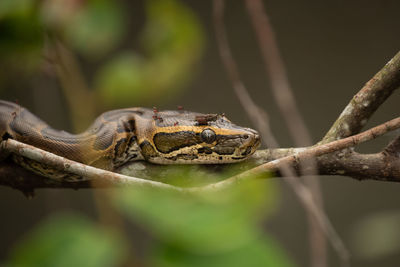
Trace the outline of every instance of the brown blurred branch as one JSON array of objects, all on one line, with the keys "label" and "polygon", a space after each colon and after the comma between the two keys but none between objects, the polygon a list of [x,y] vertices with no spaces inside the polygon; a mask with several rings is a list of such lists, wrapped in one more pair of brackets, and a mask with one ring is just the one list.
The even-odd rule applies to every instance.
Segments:
[{"label": "brown blurred branch", "polygon": [[[297,107],[296,100],[291,88],[289,80],[274,32],[268,16],[265,10],[265,6],[261,0],[245,0],[247,9],[260,46],[266,68],[266,73],[270,80],[272,93],[292,138],[298,147],[311,146],[313,142],[310,134],[302,117],[300,112]],[[321,229],[310,212],[308,213],[310,240],[311,266],[318,267],[322,267],[327,266],[327,252],[326,239]],[[303,181],[306,186],[310,190],[316,204],[322,212],[324,212],[322,195],[319,181],[316,176],[317,170],[315,158],[311,158],[302,162],[301,173],[309,178]],[[340,256],[345,265],[348,265],[348,252]],[[298,184],[293,186],[299,186]]]},{"label": "brown blurred branch", "polygon": [[69,50],[57,39],[49,39],[48,44],[49,48],[54,53],[52,63],[62,86],[63,92],[68,104],[71,115],[71,120],[76,131],[81,131],[85,129],[93,119],[95,117],[96,105],[93,92],[89,89],[78,61],[73,52]]},{"label": "brown blurred branch", "polygon": [[[247,1],[246,3],[260,42],[268,72],[267,73],[271,79],[273,94],[293,138],[297,146],[309,146],[313,143],[301,116],[297,109],[294,97],[290,88],[287,76],[271,26],[268,22],[268,18],[263,9],[262,3],[258,1]],[[235,92],[242,106],[260,133],[263,141],[270,148],[277,148],[279,145],[271,130],[266,112],[257,106],[251,98],[245,86],[240,77],[239,71],[230,49],[224,24],[224,0],[214,0],[213,7],[215,32],[221,58],[228,75],[232,83]],[[307,212],[310,223],[310,238],[313,266],[317,266],[321,267],[326,265],[326,243],[324,234],[318,224],[314,218],[313,212],[324,213],[322,206],[322,198],[319,183],[315,176],[311,176],[316,174],[316,163],[314,158],[303,162],[302,170],[308,170],[302,175],[308,175],[309,177],[306,184],[310,189],[304,187],[301,180],[293,179],[285,179],[285,181],[293,190]],[[281,173],[288,177],[293,177],[297,175],[295,171],[288,165],[281,165]],[[311,193],[319,209],[311,209],[307,206]],[[326,215],[316,215],[323,218],[330,224]],[[335,232],[333,239],[339,239]],[[342,243],[340,241],[331,243]],[[282,82],[278,80],[282,78]]]},{"label": "brown blurred branch", "polygon": [[214,0],[213,3],[214,23],[217,42],[221,58],[228,76],[232,83],[235,92],[242,106],[249,118],[257,128],[263,138],[263,140],[270,148],[279,147],[273,137],[272,132],[269,126],[268,117],[266,113],[259,107],[255,104],[242,81],[236,62],[234,60],[230,50],[223,21],[224,7],[224,0]]}]

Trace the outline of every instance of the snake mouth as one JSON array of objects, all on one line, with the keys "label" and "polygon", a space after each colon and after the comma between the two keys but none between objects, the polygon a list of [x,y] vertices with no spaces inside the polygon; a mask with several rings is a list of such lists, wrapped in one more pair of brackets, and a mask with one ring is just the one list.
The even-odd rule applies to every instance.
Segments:
[{"label": "snake mouth", "polygon": [[252,130],[250,131],[252,132],[249,137],[246,138],[249,140],[245,140],[239,150],[239,154],[242,156],[248,157],[252,155],[257,149],[260,146],[261,142],[259,134],[256,131]]},{"label": "snake mouth", "polygon": [[261,143],[261,139],[259,134],[257,132],[254,136],[253,152],[253,153],[260,147]]}]

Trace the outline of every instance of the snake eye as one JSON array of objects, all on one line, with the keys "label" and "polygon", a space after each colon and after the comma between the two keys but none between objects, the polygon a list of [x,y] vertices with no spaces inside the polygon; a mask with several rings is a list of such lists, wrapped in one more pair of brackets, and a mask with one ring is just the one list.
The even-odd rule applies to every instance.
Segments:
[{"label": "snake eye", "polygon": [[204,129],[201,134],[201,137],[204,142],[209,144],[215,141],[216,137],[216,135],[214,131],[210,129]]}]

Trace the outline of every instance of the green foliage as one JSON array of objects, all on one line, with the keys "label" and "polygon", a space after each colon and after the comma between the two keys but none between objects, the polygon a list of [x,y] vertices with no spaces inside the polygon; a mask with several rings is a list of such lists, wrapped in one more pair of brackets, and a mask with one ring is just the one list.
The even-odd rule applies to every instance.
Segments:
[{"label": "green foliage", "polygon": [[66,37],[74,46],[85,54],[90,55],[100,54],[100,55],[110,51],[119,41],[122,35],[124,29],[122,26],[122,13],[119,7],[114,1],[98,1],[90,5],[89,5],[78,13],[75,18],[66,28]]},{"label": "green foliage", "polygon": [[[217,182],[233,176],[251,168],[256,166],[250,162],[244,162],[232,164],[220,165],[205,165],[197,164],[178,165],[174,164],[170,165],[152,165],[146,164],[145,167],[141,161],[131,162],[127,167],[122,168],[121,173],[125,175],[141,177],[150,179],[169,184],[175,185],[181,187],[192,187],[205,185]],[[256,178],[266,178],[270,176],[269,174],[263,174]]]},{"label": "green foliage", "polygon": [[47,1],[42,7],[42,20],[48,29],[59,35],[66,43],[83,55],[90,57],[97,57],[102,56],[107,53],[118,44],[125,30],[124,23],[124,15],[120,5],[113,1],[99,0],[92,0],[80,5],[75,4],[67,0],[58,0],[56,1]]},{"label": "green foliage", "polygon": [[133,52],[127,51],[120,54],[112,59],[100,69],[96,77],[96,88],[98,89],[102,99],[109,104],[130,102],[132,106],[136,102],[138,103],[145,98],[149,97],[147,92],[143,89],[146,82],[146,72],[142,65],[146,64],[143,58],[142,58]]},{"label": "green foliage", "polygon": [[148,0],[146,4],[146,13],[147,21],[140,37],[145,56],[141,56],[133,51],[126,51],[115,57],[102,67],[95,79],[95,86],[99,91],[102,99],[109,104],[117,103],[122,104],[148,103],[152,105],[176,94],[191,77],[195,65],[203,51],[204,36],[203,31],[197,19],[191,10],[184,6],[181,2],[174,0]]},{"label": "green foliage", "polygon": [[14,17],[12,16],[19,17],[23,17],[31,13],[31,12],[34,7],[34,1],[32,0],[4,0],[0,2],[0,19],[3,19],[7,17]]},{"label": "green foliage", "polygon": [[6,63],[12,66],[17,66],[27,71],[37,66],[37,64],[40,58],[40,50],[43,43],[43,37],[42,33],[43,29],[40,23],[40,19],[38,15],[38,9],[33,0],[2,0],[0,3],[0,56],[2,63]]},{"label": "green foliage", "polygon": [[17,246],[8,265],[21,267],[25,266],[58,267],[82,266],[89,267],[101,267],[118,266],[124,258],[125,247],[123,242],[115,234],[100,227],[86,219],[81,217],[69,215],[53,217],[41,225],[26,237],[24,241]]},{"label": "green foliage", "polygon": [[127,190],[116,195],[116,205],[133,220],[139,222],[151,232],[159,240],[148,261],[157,266],[292,266],[287,257],[269,237],[261,232],[258,226],[259,221],[267,214],[269,214],[273,205],[273,189],[266,187],[261,181],[243,183],[231,190],[226,190],[215,193],[189,194],[182,194],[143,188]]},{"label": "green foliage", "polygon": [[201,267],[217,267],[221,266],[240,267],[256,267],[260,266],[269,267],[282,267],[295,266],[287,259],[287,255],[282,252],[274,241],[267,237],[263,237],[262,239],[247,243],[242,246],[231,250],[223,251],[219,253],[198,254],[179,248],[167,245],[168,244],[162,244],[157,247],[152,255],[151,260],[153,266],[174,267],[182,267],[186,266]]}]

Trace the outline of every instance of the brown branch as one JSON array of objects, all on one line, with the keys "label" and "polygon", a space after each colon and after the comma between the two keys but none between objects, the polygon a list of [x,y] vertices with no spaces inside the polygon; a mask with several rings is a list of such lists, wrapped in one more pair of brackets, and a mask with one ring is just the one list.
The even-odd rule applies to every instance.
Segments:
[{"label": "brown branch", "polygon": [[[400,182],[400,148],[398,147],[394,150],[388,148],[392,146],[390,144],[384,151],[373,154],[362,154],[351,151],[345,151],[332,154],[327,154],[317,157],[318,172],[322,175],[336,175],[345,176],[360,180],[374,180],[381,181]],[[307,148],[291,148],[287,149],[267,150],[258,150],[253,157],[257,164],[261,164],[295,154],[295,155],[307,150]],[[300,173],[298,163],[293,161],[293,166],[298,173]],[[280,172],[275,175],[280,177]]]},{"label": "brown branch", "polygon": [[352,99],[340,115],[323,139],[323,143],[330,142],[335,140],[353,135],[359,132],[373,114],[379,107],[394,91],[400,87],[400,51],[370,80],[364,86]]},{"label": "brown branch", "polygon": [[[400,158],[387,153],[364,155],[353,152],[351,156],[341,157],[340,153],[330,161],[320,161],[319,156],[348,148],[382,135],[390,131],[400,128],[400,117],[392,120],[357,135],[325,144],[318,145],[308,148],[295,148],[257,151],[254,157],[254,161],[269,161],[269,162],[218,183],[190,190],[221,189],[239,181],[248,179],[249,176],[261,174],[277,170],[280,164],[289,164],[295,167],[298,162],[308,157],[313,156],[317,157],[320,170],[323,174],[332,175],[348,175],[353,178],[372,179],[386,181],[400,182]],[[137,178],[103,170],[92,167],[60,157],[49,152],[10,139],[2,142],[2,151],[26,157],[54,168],[59,168],[63,171],[85,177],[82,182],[71,182],[51,179],[36,175],[7,160],[0,163],[0,184],[28,191],[37,188],[75,188],[129,186],[150,186],[155,188],[185,191],[185,189],[168,185],[158,182]],[[341,166],[334,167],[339,162]],[[155,168],[160,166],[151,165]],[[391,162],[388,157],[392,158]]]},{"label": "brown branch", "polygon": [[354,152],[349,153],[343,153],[340,155],[336,155],[333,157],[322,157],[320,161],[318,161],[318,166],[321,174],[331,175],[334,174],[351,177],[360,180],[374,180],[383,181],[400,182],[400,158],[389,155],[382,152],[374,154],[361,154]]}]

